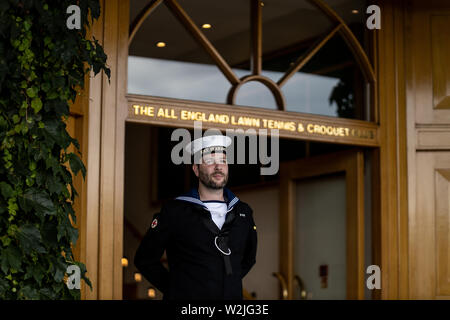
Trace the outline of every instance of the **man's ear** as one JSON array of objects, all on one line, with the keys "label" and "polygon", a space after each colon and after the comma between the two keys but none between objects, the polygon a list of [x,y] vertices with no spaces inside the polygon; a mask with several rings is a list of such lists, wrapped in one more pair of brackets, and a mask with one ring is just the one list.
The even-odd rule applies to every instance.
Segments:
[{"label": "man's ear", "polygon": [[196,164],[194,164],[193,163],[192,168],[197,178],[199,175],[199,168],[198,166],[200,165]]}]

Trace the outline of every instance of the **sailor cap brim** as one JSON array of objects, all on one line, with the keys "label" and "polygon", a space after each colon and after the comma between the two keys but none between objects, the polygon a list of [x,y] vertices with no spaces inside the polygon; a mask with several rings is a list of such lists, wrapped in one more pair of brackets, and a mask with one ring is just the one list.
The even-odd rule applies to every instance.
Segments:
[{"label": "sailor cap brim", "polygon": [[216,152],[225,152],[226,148],[230,145],[232,141],[230,137],[221,135],[214,135],[212,136],[206,136],[195,140],[188,144],[185,148],[186,151],[192,155],[202,150],[202,154]]}]

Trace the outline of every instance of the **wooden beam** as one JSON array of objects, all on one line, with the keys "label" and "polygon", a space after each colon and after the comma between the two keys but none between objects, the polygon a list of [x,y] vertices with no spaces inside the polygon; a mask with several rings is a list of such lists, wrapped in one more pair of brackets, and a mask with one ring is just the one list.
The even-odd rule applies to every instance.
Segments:
[{"label": "wooden beam", "polygon": [[130,27],[129,34],[128,43],[129,47],[139,29],[147,18],[159,5],[163,0],[154,0],[149,3],[144,7],[133,21]]},{"label": "wooden beam", "polygon": [[231,84],[234,85],[238,84],[240,81],[238,77],[234,73],[231,68],[228,64],[203,33],[196,25],[193,21],[180,5],[178,4],[176,0],[167,0],[164,2],[170,10],[181,23],[193,37],[206,51],[214,61],[218,67]]},{"label": "wooden beam", "polygon": [[250,0],[251,25],[251,61],[251,68],[253,75],[260,75],[262,70],[262,7],[261,0]]},{"label": "wooden beam", "polygon": [[277,83],[280,88],[297,72],[321,49],[335,34],[337,32],[338,32],[342,25],[340,24],[335,27],[324,37],[316,43],[316,45],[311,46],[305,54],[299,57],[295,63],[291,66]]}]

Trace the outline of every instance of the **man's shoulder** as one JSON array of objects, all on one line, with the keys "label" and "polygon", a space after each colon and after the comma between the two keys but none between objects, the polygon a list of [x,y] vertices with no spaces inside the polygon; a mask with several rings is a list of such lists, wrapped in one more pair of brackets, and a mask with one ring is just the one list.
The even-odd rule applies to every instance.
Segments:
[{"label": "man's shoulder", "polygon": [[239,200],[239,202],[235,205],[240,206],[238,207],[242,210],[246,210],[245,211],[251,214],[253,213],[253,211],[249,204],[241,200]]},{"label": "man's shoulder", "polygon": [[164,209],[168,211],[173,211],[179,209],[185,208],[185,207],[190,205],[190,203],[186,201],[181,200],[177,198],[165,201],[161,208]]}]

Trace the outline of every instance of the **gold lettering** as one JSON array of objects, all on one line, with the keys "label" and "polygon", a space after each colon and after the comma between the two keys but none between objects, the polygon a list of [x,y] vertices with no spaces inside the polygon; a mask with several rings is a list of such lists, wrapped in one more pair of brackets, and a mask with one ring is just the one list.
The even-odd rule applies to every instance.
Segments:
[{"label": "gold lettering", "polygon": [[179,118],[175,115],[175,110],[173,109],[163,108],[159,108],[157,115],[157,117],[161,117],[169,119],[175,119]]},{"label": "gold lettering", "polygon": [[135,104],[136,105],[133,105],[135,115],[144,115],[153,117],[154,115],[154,107],[147,106],[143,106]]},{"label": "gold lettering", "polygon": [[222,115],[220,118],[220,122],[224,124],[228,124],[229,122],[229,116],[227,115]]},{"label": "gold lettering", "polygon": [[298,123],[298,132],[304,132],[305,131],[304,127],[302,123]]},{"label": "gold lettering", "polygon": [[211,122],[217,122],[214,114],[210,114],[208,118],[208,121]]},{"label": "gold lettering", "polygon": [[175,110],[173,109],[171,109],[170,116],[169,117],[173,119],[177,119],[178,117],[179,116],[175,115]]}]

